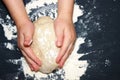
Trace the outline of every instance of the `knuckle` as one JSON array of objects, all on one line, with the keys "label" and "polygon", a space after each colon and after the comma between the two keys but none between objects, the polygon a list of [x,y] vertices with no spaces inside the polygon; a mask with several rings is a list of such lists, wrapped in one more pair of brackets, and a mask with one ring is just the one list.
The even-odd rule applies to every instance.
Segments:
[{"label": "knuckle", "polygon": [[74,42],[76,39],[76,37],[71,35],[72,36],[68,36],[67,38],[70,42]]}]

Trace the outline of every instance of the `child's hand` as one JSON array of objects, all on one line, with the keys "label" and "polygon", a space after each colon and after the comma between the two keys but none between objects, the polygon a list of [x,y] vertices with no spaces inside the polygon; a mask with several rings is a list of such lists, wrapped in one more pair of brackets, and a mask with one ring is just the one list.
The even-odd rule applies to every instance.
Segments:
[{"label": "child's hand", "polygon": [[30,67],[32,71],[38,71],[40,67],[41,63],[41,62],[35,55],[32,50],[30,46],[32,42],[32,38],[34,31],[34,26],[32,22],[31,21],[27,21],[23,24],[19,25],[17,25],[18,35],[18,45],[22,53],[26,60],[29,65],[29,67]]},{"label": "child's hand", "polygon": [[59,65],[59,67],[63,67],[64,64],[67,59],[71,53],[74,47],[74,43],[76,39],[76,35],[73,23],[71,19],[61,18],[57,18],[54,23],[56,36],[57,36],[56,46],[61,48],[60,49],[60,50],[58,55],[56,59],[56,61]]}]

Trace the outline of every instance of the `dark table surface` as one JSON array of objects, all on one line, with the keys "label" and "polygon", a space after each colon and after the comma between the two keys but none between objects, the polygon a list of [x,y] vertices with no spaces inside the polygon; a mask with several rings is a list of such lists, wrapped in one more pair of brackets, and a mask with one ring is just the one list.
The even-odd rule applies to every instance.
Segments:
[{"label": "dark table surface", "polygon": [[[87,54],[79,58],[79,60],[87,60],[87,61],[89,64],[85,73],[83,76],[81,76],[80,80],[120,80],[120,41],[120,16],[120,1],[118,0],[75,0],[76,4],[80,5],[80,7],[83,11],[83,15],[78,17],[77,23],[76,21],[75,24],[74,22],[78,38],[81,37],[85,38],[85,43],[81,44],[80,46],[81,46],[77,52],[79,53],[77,54]],[[2,23],[1,21],[0,28],[0,80],[27,80],[25,79],[23,72],[18,69],[19,67],[20,69],[21,62],[16,63],[18,64],[13,64],[7,61],[7,60],[12,59],[20,59],[22,55],[21,56],[20,52],[17,47],[17,43],[16,38],[11,40],[9,40],[3,35],[5,34],[3,28]],[[0,22],[2,18],[4,21],[3,23],[9,24],[10,23],[15,24],[11,21],[9,21],[5,19],[6,15],[8,15],[8,12],[0,0]],[[5,43],[12,43],[16,48],[13,50],[9,50],[9,49],[5,47]],[[29,3],[30,0],[24,0],[26,4]],[[19,78],[20,79],[15,79],[13,78],[17,75]],[[28,80],[33,80],[33,78],[30,79],[26,79]],[[15,36],[18,33],[14,33]]]}]

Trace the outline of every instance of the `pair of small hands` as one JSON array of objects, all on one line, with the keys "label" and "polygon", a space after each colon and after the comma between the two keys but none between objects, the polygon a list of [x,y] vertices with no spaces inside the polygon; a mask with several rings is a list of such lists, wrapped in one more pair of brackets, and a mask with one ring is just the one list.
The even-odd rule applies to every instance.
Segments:
[{"label": "pair of small hands", "polygon": [[[62,68],[65,62],[71,53],[74,47],[74,43],[76,39],[76,35],[74,27],[72,20],[68,19],[57,18],[54,22],[54,25],[55,33],[57,37],[56,46],[60,48],[59,54],[58,55],[56,59],[56,61],[59,65],[60,68]],[[32,41],[32,37],[34,32],[34,26],[32,22],[28,20],[25,24],[20,25],[19,29],[17,29],[18,31],[18,46],[20,49],[27,62],[28,63],[31,70],[34,71],[38,71],[40,67],[42,64],[42,63],[33,52],[30,46]]]}]

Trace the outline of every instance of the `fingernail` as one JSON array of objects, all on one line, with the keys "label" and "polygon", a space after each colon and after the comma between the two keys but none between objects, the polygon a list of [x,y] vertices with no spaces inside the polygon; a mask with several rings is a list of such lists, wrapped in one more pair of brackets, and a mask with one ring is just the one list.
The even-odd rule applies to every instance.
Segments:
[{"label": "fingernail", "polygon": [[61,46],[61,42],[57,42],[57,45],[60,46]]},{"label": "fingernail", "polygon": [[29,40],[31,41],[27,44],[30,45],[31,44],[33,40]]}]

